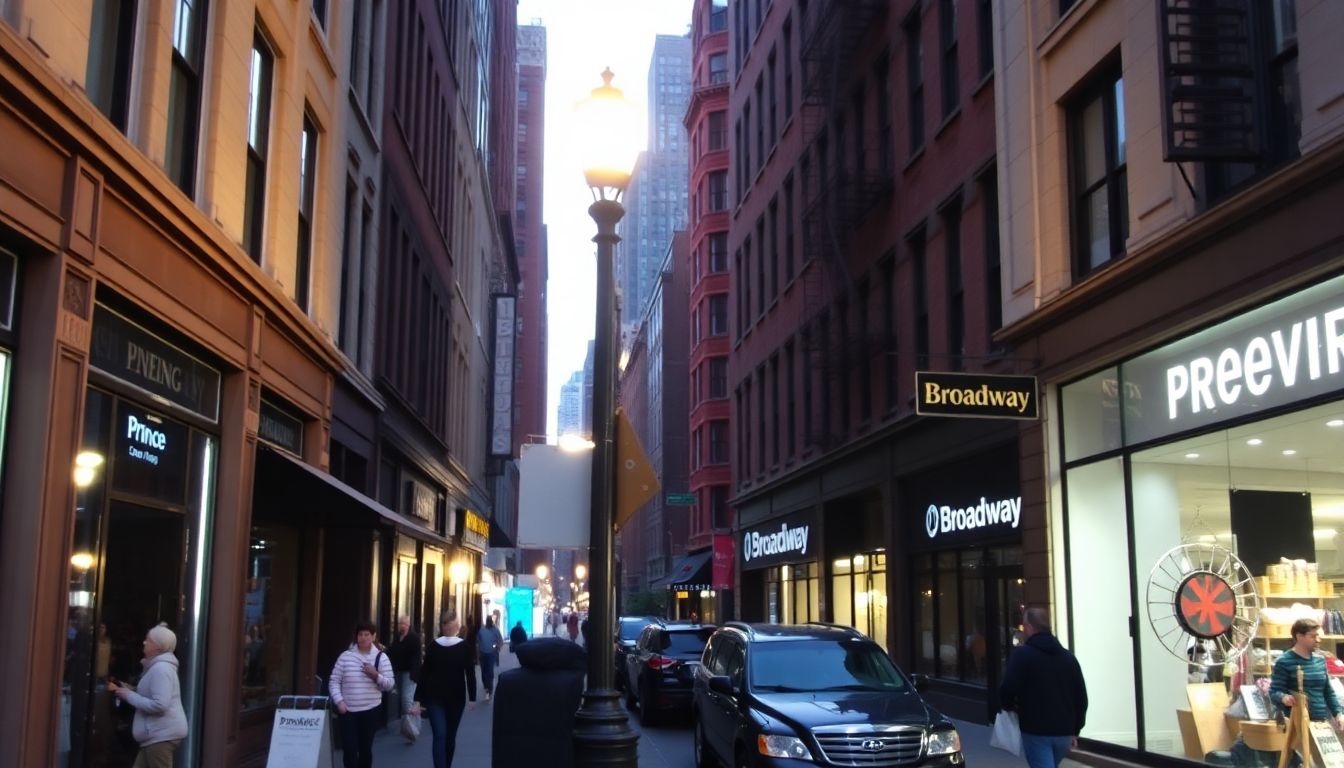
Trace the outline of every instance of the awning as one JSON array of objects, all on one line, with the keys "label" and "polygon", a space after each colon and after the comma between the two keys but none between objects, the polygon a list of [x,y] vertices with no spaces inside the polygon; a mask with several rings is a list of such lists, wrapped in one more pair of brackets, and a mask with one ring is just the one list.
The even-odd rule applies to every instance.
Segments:
[{"label": "awning", "polygon": [[490,533],[489,531],[489,545],[493,548],[514,548],[513,541],[492,516],[489,520]]},{"label": "awning", "polygon": [[669,575],[652,583],[651,587],[664,587],[669,590],[680,591],[696,591],[713,589],[710,576],[709,564],[712,556],[712,549],[687,555],[675,566]]},{"label": "awning", "polygon": [[301,496],[324,506],[342,505],[355,507],[362,512],[371,513],[404,532],[423,541],[439,545],[451,545],[450,540],[383,505],[329,474],[290,455],[260,443],[257,449],[257,463],[275,471],[284,471],[302,483]]}]

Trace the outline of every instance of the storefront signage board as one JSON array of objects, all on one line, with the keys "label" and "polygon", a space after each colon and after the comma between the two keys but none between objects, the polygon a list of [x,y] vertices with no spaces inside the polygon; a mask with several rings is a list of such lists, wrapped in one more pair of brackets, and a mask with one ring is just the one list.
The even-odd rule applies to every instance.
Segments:
[{"label": "storefront signage board", "polygon": [[258,429],[259,438],[296,456],[302,458],[303,454],[303,421],[287,413],[283,410],[263,399],[260,407]]},{"label": "storefront signage board", "polygon": [[1011,445],[1003,447],[913,474],[904,484],[901,494],[909,523],[909,545],[912,550],[928,550],[970,546],[1021,537],[1023,503],[1018,476],[1018,455]]},{"label": "storefront signage board", "polygon": [[434,523],[437,496],[434,489],[414,479],[406,479],[407,510],[410,515],[423,521],[432,527]]},{"label": "storefront signage board", "polygon": [[489,548],[489,523],[487,519],[470,510],[463,509],[460,518],[461,522],[460,541],[462,546],[483,553],[487,552]]},{"label": "storefront signage board", "polygon": [[187,462],[189,454],[189,431],[186,426],[124,401],[120,400],[114,425],[114,452],[112,486],[117,491],[176,505],[184,504],[187,484]]},{"label": "storefront signage board", "polygon": [[1344,277],[1335,278],[1226,321],[1122,364],[1120,374],[1125,384],[1124,414],[1126,442],[1132,444],[1262,412],[1266,410],[1344,388]]},{"label": "storefront signage board", "polygon": [[490,451],[492,456],[512,456],[512,433],[514,382],[515,319],[516,297],[500,295],[495,297],[494,361]]},{"label": "storefront signage board", "polygon": [[815,514],[809,510],[755,525],[743,530],[738,545],[740,549],[740,560],[743,570],[752,570],[784,564],[790,564],[818,560],[820,555],[815,546],[818,534]]},{"label": "storefront signage board", "polygon": [[101,304],[95,307],[89,364],[105,373],[135,386],[154,396],[214,422],[218,419],[221,376],[220,372]]},{"label": "storefront signage board", "polygon": [[711,572],[712,588],[718,590],[732,589],[734,580],[734,565],[736,557],[735,545],[737,539],[730,535],[714,535],[713,540],[712,570]]},{"label": "storefront signage board", "polygon": [[276,709],[266,768],[330,768],[333,766],[329,716],[325,709]]},{"label": "storefront signage board", "polygon": [[973,418],[999,418],[1033,420],[1038,419],[1038,385],[1035,377],[916,371],[916,410],[917,414]]}]

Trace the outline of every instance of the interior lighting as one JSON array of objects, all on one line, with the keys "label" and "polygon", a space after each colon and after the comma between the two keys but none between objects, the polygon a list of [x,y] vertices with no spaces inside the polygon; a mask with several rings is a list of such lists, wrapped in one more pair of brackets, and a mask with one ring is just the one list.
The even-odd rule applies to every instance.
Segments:
[{"label": "interior lighting", "polygon": [[1200,458],[1200,454],[1196,452],[1185,453],[1185,459],[1196,459]]},{"label": "interior lighting", "polygon": [[1291,456],[1296,455],[1297,451],[1293,449],[1286,449],[1282,451],[1282,455],[1287,456]]},{"label": "interior lighting", "polygon": [[1344,426],[1344,419],[1332,419],[1326,423],[1328,427],[1336,428],[1339,427]]},{"label": "interior lighting", "polygon": [[1251,438],[1246,441],[1246,444],[1250,446],[1258,446],[1262,444],[1263,440],[1259,438]]}]

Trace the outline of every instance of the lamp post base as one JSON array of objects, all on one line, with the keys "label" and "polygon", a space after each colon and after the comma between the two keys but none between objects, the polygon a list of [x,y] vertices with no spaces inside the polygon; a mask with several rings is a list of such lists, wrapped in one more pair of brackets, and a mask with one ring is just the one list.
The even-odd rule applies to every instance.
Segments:
[{"label": "lamp post base", "polygon": [[584,692],[581,706],[575,715],[574,745],[575,751],[575,764],[580,768],[613,767],[638,768],[637,750],[638,734],[630,728],[627,714],[620,703],[621,695],[613,689],[589,689]]}]

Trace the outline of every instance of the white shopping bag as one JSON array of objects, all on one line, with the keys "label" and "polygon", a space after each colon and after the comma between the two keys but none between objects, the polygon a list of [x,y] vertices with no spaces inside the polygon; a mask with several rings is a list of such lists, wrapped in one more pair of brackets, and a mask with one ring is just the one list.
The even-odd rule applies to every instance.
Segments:
[{"label": "white shopping bag", "polygon": [[1018,757],[1022,757],[1022,739],[1017,713],[1008,711],[1001,711],[996,715],[990,740],[990,746],[1010,753]]}]

